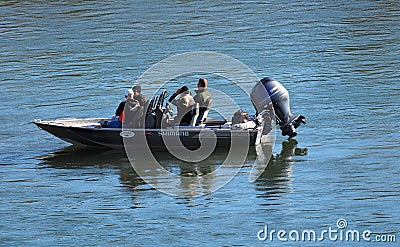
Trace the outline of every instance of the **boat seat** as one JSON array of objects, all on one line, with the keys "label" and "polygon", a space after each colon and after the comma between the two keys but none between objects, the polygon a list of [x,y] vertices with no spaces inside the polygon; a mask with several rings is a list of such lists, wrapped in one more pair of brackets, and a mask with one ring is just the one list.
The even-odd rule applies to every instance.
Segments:
[{"label": "boat seat", "polygon": [[228,122],[226,121],[228,120],[222,119],[210,118],[208,117],[205,122],[205,125],[208,126],[220,126],[220,127]]},{"label": "boat seat", "polygon": [[192,111],[192,116],[193,114],[192,120],[190,124],[190,126],[205,126],[206,119],[211,107],[213,100],[214,99],[210,98],[206,100],[202,106],[199,105],[199,103],[196,103],[193,110]]}]

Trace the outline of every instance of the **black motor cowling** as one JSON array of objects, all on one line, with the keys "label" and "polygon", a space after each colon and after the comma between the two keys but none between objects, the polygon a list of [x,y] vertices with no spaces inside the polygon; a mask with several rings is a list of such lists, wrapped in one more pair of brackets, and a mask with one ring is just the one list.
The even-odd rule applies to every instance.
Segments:
[{"label": "black motor cowling", "polygon": [[305,117],[301,115],[295,115],[291,114],[289,100],[289,94],[287,90],[277,81],[272,78],[264,78],[255,85],[252,90],[250,96],[258,114],[263,114],[265,120],[264,126],[270,120],[266,119],[269,115],[264,112],[271,112],[271,108],[272,106],[275,113],[275,120],[280,127],[282,131],[282,135],[286,135],[291,138],[297,135],[296,130],[302,123],[306,124]]}]

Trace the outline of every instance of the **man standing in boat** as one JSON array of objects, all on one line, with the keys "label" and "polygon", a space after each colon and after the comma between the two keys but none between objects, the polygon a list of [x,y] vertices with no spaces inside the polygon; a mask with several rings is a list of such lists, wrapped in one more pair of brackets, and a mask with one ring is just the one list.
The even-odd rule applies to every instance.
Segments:
[{"label": "man standing in boat", "polygon": [[194,117],[195,125],[202,125],[205,120],[212,103],[213,100],[211,94],[207,89],[208,83],[206,79],[204,78],[200,78],[198,82],[198,88],[199,89],[195,90],[196,95],[194,96],[194,100],[196,104],[196,108],[194,112]]},{"label": "man standing in boat", "polygon": [[211,94],[207,89],[208,83],[206,79],[204,78],[200,78],[198,82],[198,88],[199,89],[195,90],[196,94],[194,97],[194,101],[197,103],[199,103],[199,106],[202,107],[205,105],[206,101],[212,99]]}]

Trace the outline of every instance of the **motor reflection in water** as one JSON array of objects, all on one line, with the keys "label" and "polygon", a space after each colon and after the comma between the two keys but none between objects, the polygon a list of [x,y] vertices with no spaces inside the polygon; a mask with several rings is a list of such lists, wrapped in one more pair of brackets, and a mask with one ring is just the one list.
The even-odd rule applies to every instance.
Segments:
[{"label": "motor reflection in water", "polygon": [[259,197],[273,198],[278,196],[283,193],[287,193],[291,189],[292,171],[292,166],[296,161],[295,156],[302,156],[307,155],[309,149],[305,148],[298,148],[297,146],[298,142],[294,139],[290,139],[282,142],[282,149],[280,153],[271,157],[267,157],[263,156],[263,149],[269,147],[258,146],[257,153],[257,162],[267,162],[262,160],[268,158],[269,162],[266,168],[255,182],[256,186],[255,185],[256,190],[260,191]]}]

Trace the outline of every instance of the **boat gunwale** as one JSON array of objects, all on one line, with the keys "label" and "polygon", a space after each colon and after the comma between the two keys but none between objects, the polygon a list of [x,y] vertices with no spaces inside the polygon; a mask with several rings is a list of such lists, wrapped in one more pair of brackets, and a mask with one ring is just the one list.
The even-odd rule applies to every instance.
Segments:
[{"label": "boat gunwale", "polygon": [[[254,132],[258,131],[257,128],[249,129],[232,129],[231,127],[215,126],[173,126],[165,128],[108,128],[104,128],[100,126],[100,121],[106,118],[89,118],[85,119],[67,118],[63,119],[47,120],[35,120],[34,122],[37,126],[44,125],[54,126],[68,128],[81,129],[93,131],[109,131],[118,132],[127,131],[149,131],[153,132],[164,131],[200,131],[205,129],[219,132],[223,131],[224,132],[228,131],[231,132]],[[83,124],[74,124],[71,120],[79,122]],[[64,123],[64,121],[67,121],[68,124]],[[84,126],[83,123],[87,123]],[[229,121],[225,123],[230,123]]]}]

